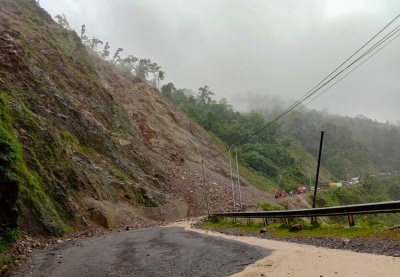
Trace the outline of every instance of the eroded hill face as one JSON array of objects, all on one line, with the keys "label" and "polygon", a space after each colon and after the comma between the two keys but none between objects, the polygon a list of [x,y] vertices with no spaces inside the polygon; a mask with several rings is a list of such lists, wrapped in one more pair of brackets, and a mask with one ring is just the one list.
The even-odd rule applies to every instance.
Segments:
[{"label": "eroded hill face", "polygon": [[[18,183],[2,181],[0,185],[0,202],[8,201],[1,211],[3,227],[14,225],[17,217],[19,227],[37,234],[59,235],[72,228],[79,229],[91,224],[91,220],[109,228],[115,228],[127,225],[141,226],[148,223],[144,216],[158,220],[168,220],[185,215],[195,216],[207,214],[201,159],[216,154],[221,150],[200,127],[194,124],[162,98],[158,91],[135,77],[122,74],[111,64],[88,52],[75,32],[67,30],[55,23],[49,15],[32,0],[0,0],[0,64],[1,130],[16,148],[16,156],[9,169],[17,176]],[[205,162],[206,186],[210,191],[210,210],[227,210],[232,208],[230,189],[229,161],[222,155]],[[247,181],[242,181],[243,203],[259,200],[263,195],[254,191]],[[9,195],[19,189],[18,200],[11,199]]]}]

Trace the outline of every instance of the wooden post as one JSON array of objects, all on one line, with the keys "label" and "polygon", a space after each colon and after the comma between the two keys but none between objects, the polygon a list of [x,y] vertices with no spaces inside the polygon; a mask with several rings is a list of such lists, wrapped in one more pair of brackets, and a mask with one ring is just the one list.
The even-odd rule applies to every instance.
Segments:
[{"label": "wooden post", "polygon": [[205,193],[205,198],[207,207],[208,217],[210,217],[210,210],[209,205],[208,192],[206,186],[205,176],[204,165],[204,160],[202,160],[202,164],[203,176],[203,182]]},{"label": "wooden post", "polygon": [[349,226],[352,227],[350,226],[355,226],[355,223],[353,215],[348,215]]}]

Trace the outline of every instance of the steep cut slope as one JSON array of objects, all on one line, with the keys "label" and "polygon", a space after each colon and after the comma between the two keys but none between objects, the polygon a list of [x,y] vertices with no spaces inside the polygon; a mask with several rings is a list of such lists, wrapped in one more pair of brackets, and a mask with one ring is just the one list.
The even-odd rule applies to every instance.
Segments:
[{"label": "steep cut slope", "polygon": [[[201,164],[202,158],[216,154],[220,149],[205,132],[165,101],[155,89],[138,79],[118,72],[111,63],[100,59],[95,53],[88,53],[75,32],[67,30],[55,23],[49,15],[33,0],[0,0],[0,125],[1,151],[8,165],[0,164],[0,169],[11,173],[0,181],[0,203],[5,203],[0,210],[2,228],[18,226],[34,234],[45,234],[60,235],[66,231],[81,229],[91,224],[89,219],[108,228],[121,227],[127,225],[142,226],[150,223],[143,216],[159,220],[166,220],[189,215],[193,216],[207,214]],[[210,192],[210,211],[231,209],[233,203],[230,196],[229,161],[222,155],[205,162],[206,185]],[[243,202],[259,201],[266,196],[261,192],[255,193],[247,181],[243,181]]]}]

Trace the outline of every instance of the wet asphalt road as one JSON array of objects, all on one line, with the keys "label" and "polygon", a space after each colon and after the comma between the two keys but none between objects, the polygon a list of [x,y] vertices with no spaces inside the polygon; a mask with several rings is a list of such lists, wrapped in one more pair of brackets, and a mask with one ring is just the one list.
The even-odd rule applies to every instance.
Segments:
[{"label": "wet asphalt road", "polygon": [[143,229],[112,233],[98,237],[80,239],[61,244],[53,248],[35,252],[33,260],[29,263],[19,272],[18,276],[80,277],[93,276],[123,276],[146,277],[167,276],[171,277],[178,276],[227,276],[241,271],[247,266],[271,254],[271,250],[221,238],[200,234],[196,232],[184,230],[180,227],[154,227]]}]

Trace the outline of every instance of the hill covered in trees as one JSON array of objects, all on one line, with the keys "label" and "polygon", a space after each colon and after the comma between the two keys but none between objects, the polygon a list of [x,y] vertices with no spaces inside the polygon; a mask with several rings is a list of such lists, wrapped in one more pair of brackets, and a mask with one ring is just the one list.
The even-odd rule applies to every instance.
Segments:
[{"label": "hill covered in trees", "polygon": [[297,185],[310,183],[310,172],[314,179],[315,168],[310,168],[309,164],[311,159],[306,159],[306,153],[298,154],[301,148],[305,149],[307,153],[317,159],[321,130],[325,131],[322,159],[322,165],[326,170],[320,182],[341,181],[354,177],[364,177],[385,173],[394,173],[400,170],[400,126],[388,123],[381,123],[363,116],[352,118],[344,116],[332,115],[314,110],[303,109],[292,113],[285,117],[284,122],[274,120],[281,111],[278,107],[264,111],[244,113],[237,112],[224,97],[219,101],[213,99],[214,94],[208,86],[200,87],[196,93],[188,89],[177,89],[171,82],[161,87],[161,93],[210,133],[214,135],[228,147],[237,148],[239,160],[244,164],[278,182],[280,174],[284,176],[282,184],[285,189],[293,189]]}]

